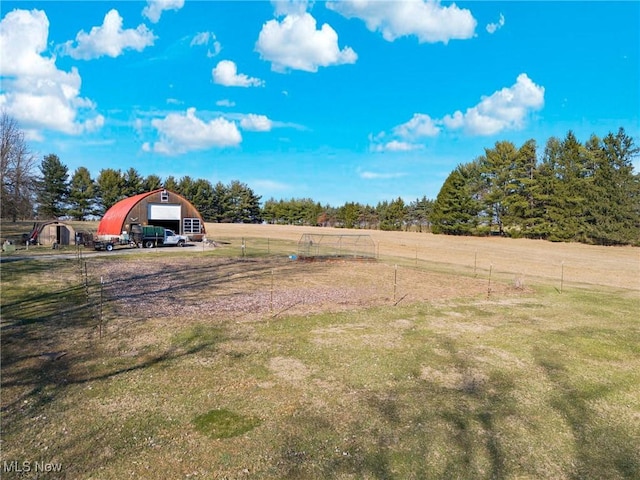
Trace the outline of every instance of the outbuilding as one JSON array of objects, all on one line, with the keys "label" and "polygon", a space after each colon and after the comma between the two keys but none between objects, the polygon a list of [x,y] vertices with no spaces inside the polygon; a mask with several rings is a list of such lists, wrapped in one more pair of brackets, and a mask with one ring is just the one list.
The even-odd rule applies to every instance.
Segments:
[{"label": "outbuilding", "polygon": [[66,246],[76,244],[76,232],[72,225],[57,220],[45,221],[47,222],[36,223],[28,236],[24,240],[29,244],[37,244],[57,247],[61,245]]},{"label": "outbuilding", "polygon": [[118,236],[125,232],[131,232],[132,226],[139,225],[144,226],[151,225],[164,227],[182,235],[187,236],[190,241],[201,241],[206,233],[203,218],[194,205],[181,195],[164,189],[159,189],[137,195],[121,200],[108,209],[98,225],[97,236],[101,239]]}]

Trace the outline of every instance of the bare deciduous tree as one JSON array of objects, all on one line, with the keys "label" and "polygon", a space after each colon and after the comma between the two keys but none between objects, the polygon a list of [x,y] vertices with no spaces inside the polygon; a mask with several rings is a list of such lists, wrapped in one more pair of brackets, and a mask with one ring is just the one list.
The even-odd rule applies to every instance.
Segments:
[{"label": "bare deciduous tree", "polygon": [[16,121],[3,111],[0,115],[0,154],[1,212],[2,218],[9,218],[15,222],[19,218],[28,218],[32,216],[33,212],[34,184],[35,176],[34,172],[35,158],[29,150],[24,138],[24,133],[20,130]]}]

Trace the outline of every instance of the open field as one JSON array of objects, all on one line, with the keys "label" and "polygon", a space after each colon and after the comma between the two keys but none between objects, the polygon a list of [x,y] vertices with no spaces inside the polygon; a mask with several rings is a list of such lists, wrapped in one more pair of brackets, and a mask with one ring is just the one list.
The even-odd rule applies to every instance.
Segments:
[{"label": "open field", "polygon": [[97,256],[87,250],[82,255],[7,262],[1,265],[2,295],[2,478],[109,479],[136,478],[232,478],[563,479],[640,478],[640,281],[639,250],[492,238],[454,238],[410,233],[370,232],[379,248],[379,262],[296,262],[288,259],[305,228],[207,224],[209,238],[220,240],[220,248],[204,246],[143,250]]}]

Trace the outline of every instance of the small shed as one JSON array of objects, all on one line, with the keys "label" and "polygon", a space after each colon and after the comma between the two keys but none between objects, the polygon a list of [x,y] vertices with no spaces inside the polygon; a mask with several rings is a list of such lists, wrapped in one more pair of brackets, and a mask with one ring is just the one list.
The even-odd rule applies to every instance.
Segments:
[{"label": "small shed", "polygon": [[41,245],[76,245],[76,233],[73,226],[63,222],[57,221],[49,221],[47,222],[35,224],[33,229],[29,237],[31,243],[37,243]]},{"label": "small shed", "polygon": [[194,205],[181,195],[164,189],[159,189],[126,198],[118,202],[108,209],[99,223],[97,233],[98,238],[103,239],[118,236],[125,232],[130,232],[133,225],[151,225],[164,227],[186,236],[192,241],[201,241],[206,233],[203,218]]}]

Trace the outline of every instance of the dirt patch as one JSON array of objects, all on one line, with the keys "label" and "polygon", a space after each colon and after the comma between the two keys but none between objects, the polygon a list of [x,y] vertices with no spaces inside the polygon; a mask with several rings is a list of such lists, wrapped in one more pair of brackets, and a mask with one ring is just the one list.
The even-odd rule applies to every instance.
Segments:
[{"label": "dirt patch", "polygon": [[[370,263],[348,262],[315,263],[296,262],[280,258],[228,259],[206,256],[191,255],[184,257],[172,257],[129,260],[126,256],[114,261],[91,261],[89,275],[103,281],[103,296],[111,312],[119,317],[132,319],[215,318],[253,320],[278,317],[291,314],[309,314],[383,305],[486,295],[487,285],[485,279],[436,273],[409,267],[395,267],[379,262]],[[513,293],[509,286],[493,282],[492,295]],[[402,329],[408,326],[401,322],[395,328]]]},{"label": "dirt patch", "polygon": [[275,357],[270,359],[269,364],[269,369],[278,377],[289,382],[296,383],[300,382],[306,379],[311,373],[310,369],[302,362],[294,358],[288,357]]}]

